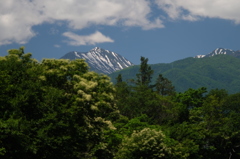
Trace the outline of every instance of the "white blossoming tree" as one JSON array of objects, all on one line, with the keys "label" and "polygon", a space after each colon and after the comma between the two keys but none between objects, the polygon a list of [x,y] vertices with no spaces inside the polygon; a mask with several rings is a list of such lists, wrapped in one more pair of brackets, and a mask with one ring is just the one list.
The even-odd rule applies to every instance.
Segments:
[{"label": "white blossoming tree", "polygon": [[84,60],[72,60],[74,61],[59,59],[46,59],[39,63],[35,60],[31,58],[31,54],[25,54],[22,47],[18,50],[10,50],[8,55],[0,59],[1,80],[0,85],[1,90],[0,101],[0,116],[0,155],[6,158],[88,158],[86,157],[94,158],[94,154],[100,146],[103,141],[103,132],[107,130],[115,129],[110,120],[117,116],[119,112],[115,106],[114,101],[113,94],[115,90],[108,77],[104,75],[100,75],[94,72],[89,72],[88,67]]},{"label": "white blossoming tree", "polygon": [[149,128],[145,128],[140,131],[134,131],[130,137],[126,136],[123,141],[121,147],[116,156],[117,159],[150,159],[148,158],[155,159],[173,159],[186,158],[190,155],[186,152],[182,151],[183,148],[181,144],[174,140],[167,137],[161,130],[157,130]]}]

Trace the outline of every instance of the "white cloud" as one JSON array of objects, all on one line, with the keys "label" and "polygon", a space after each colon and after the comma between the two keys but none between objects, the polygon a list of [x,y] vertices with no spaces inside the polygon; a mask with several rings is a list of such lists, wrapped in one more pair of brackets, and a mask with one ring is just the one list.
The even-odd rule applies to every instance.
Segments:
[{"label": "white cloud", "polygon": [[63,36],[65,36],[69,38],[71,40],[66,42],[70,45],[76,46],[85,45],[95,45],[97,43],[114,42],[115,41],[110,38],[102,34],[101,32],[97,31],[96,32],[90,35],[85,36],[79,35],[76,34],[71,32],[67,32],[63,33]]},{"label": "white cloud", "polygon": [[0,45],[7,44],[14,42],[19,43],[25,43],[34,36],[37,34],[32,30],[33,26],[39,25],[44,23],[48,23],[67,22],[70,29],[82,29],[92,25],[108,25],[112,26],[114,25],[131,26],[129,27],[137,26],[146,29],[159,28],[163,27],[162,21],[158,17],[155,21],[149,20],[149,15],[151,11],[150,4],[150,0],[9,0],[5,1],[1,0],[0,3]]},{"label": "white cloud", "polygon": [[22,0],[17,1],[11,0],[7,0],[9,1],[0,1],[0,45],[7,44],[11,44],[9,43],[15,42],[23,44],[25,43],[31,38],[37,34],[33,32],[31,28],[33,25],[37,25],[41,23],[42,23],[41,17],[40,17],[38,12],[34,10],[34,6],[33,3],[25,2]]},{"label": "white cloud", "polygon": [[159,7],[165,11],[171,19],[180,19],[193,21],[197,20],[201,17],[216,18],[218,18],[235,21],[234,22],[239,24],[240,22],[240,11],[239,13],[240,1],[238,0],[200,0],[196,1],[192,0],[155,0],[155,1]]},{"label": "white cloud", "polygon": [[177,19],[195,21],[202,17],[217,18],[225,19],[234,21],[236,23],[240,23],[240,14],[239,10],[240,2],[239,0],[174,0],[5,0],[0,0],[0,45],[14,43],[12,42],[21,43],[25,43],[37,34],[37,33],[33,31],[32,27],[45,23],[67,23],[70,31],[73,30],[79,30],[94,25],[102,25],[113,26],[115,25],[133,27],[140,27],[145,30],[164,27],[163,22],[159,17],[163,16],[155,17],[151,17],[151,15],[157,15],[152,13],[151,5],[158,5],[160,9],[164,10],[171,19]]}]

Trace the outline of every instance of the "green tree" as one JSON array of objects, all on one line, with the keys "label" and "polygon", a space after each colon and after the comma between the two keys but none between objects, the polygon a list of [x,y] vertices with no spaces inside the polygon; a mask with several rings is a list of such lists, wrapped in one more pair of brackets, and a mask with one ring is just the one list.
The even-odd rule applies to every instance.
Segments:
[{"label": "green tree", "polygon": [[148,65],[148,58],[142,57],[140,58],[141,62],[139,72],[136,76],[137,76],[137,79],[136,84],[139,85],[144,85],[149,87],[151,82],[152,75],[154,71],[150,68],[152,67]]},{"label": "green tree", "polygon": [[180,122],[189,121],[189,110],[190,110],[196,107],[201,107],[205,99],[205,94],[207,91],[205,87],[202,87],[198,89],[193,89],[191,88],[186,91],[183,93],[181,93],[181,92],[175,95],[175,97],[174,101],[178,103],[179,103],[179,117],[178,121]]},{"label": "green tree", "polygon": [[[190,122],[194,127],[198,128],[198,134],[204,135],[200,142],[198,142],[199,148],[199,153],[205,158],[239,158],[239,151],[238,147],[240,142],[239,137],[239,115],[240,114],[236,115],[236,111],[231,109],[228,104],[228,100],[230,96],[222,96],[225,91],[214,90],[207,96],[203,103],[201,107],[196,107],[190,110],[190,118],[189,116]],[[235,101],[233,98],[231,101]]]},{"label": "green tree", "polygon": [[229,150],[230,152],[230,157],[233,158],[239,158],[240,156],[240,117],[240,93],[235,93],[237,94],[233,94],[226,97],[228,98],[225,98],[223,106],[224,108],[224,113],[227,113],[229,121],[228,119],[225,127],[227,131],[229,137],[228,144],[230,144],[228,152]]},{"label": "green tree", "polygon": [[24,48],[20,48],[19,50],[15,49],[14,50],[10,50],[8,55],[0,58],[0,68],[1,72],[0,79],[1,77],[0,88],[0,132],[0,138],[1,144],[4,149],[4,158],[28,158],[36,152],[37,146],[35,143],[37,138],[30,138],[34,133],[34,124],[37,119],[42,117],[43,114],[40,108],[42,98],[41,77],[39,73],[41,73],[42,69],[39,65],[35,59],[31,59],[31,53],[24,54]]},{"label": "green tree", "polygon": [[139,72],[140,73],[136,74],[137,80],[135,81],[133,80],[135,85],[131,85],[132,89],[131,90],[129,101],[129,105],[130,115],[127,117],[134,118],[140,116],[144,114],[147,114],[154,104],[155,102],[153,99],[155,98],[155,94],[153,92],[151,88],[152,86],[150,85],[153,72],[154,71],[150,68],[152,67],[148,65],[148,58],[142,57],[140,58],[141,62]]},{"label": "green tree", "polygon": [[116,77],[117,83],[115,85],[116,92],[115,94],[115,98],[117,106],[121,113],[121,114],[129,117],[131,116],[130,113],[132,113],[131,108],[132,89],[127,83],[122,80],[122,77],[120,73],[117,78]]},{"label": "green tree", "polygon": [[117,80],[116,84],[119,84],[123,82],[122,77],[122,75],[120,73],[116,78],[116,82]]},{"label": "green tree", "polygon": [[0,86],[1,90],[0,101],[0,154],[5,158],[68,158],[72,159],[77,158],[85,158],[89,157],[93,158],[98,149],[103,149],[102,143],[106,142],[104,136],[105,131],[116,129],[111,122],[118,118],[119,112],[115,104],[114,97],[115,89],[107,76],[88,71],[88,65],[82,60],[63,60],[45,59],[40,63],[31,58],[31,54],[25,54],[22,47],[18,50],[10,50],[9,55],[0,58],[1,81]]},{"label": "green tree", "polygon": [[163,89],[162,92],[164,95],[169,94],[173,94],[174,87],[172,86],[170,81],[160,75],[161,79],[154,85],[150,85],[151,80],[153,72],[152,68],[148,64],[148,59],[141,56],[141,64],[138,75],[136,73],[137,81],[135,81],[129,85],[125,82],[122,81],[122,76],[120,75],[116,78],[117,82],[115,86],[117,91],[116,92],[117,105],[123,115],[127,116],[130,119],[138,117],[145,114],[151,119],[151,124],[156,123],[160,124],[164,123],[168,121],[169,123],[175,121],[177,109],[172,105],[174,105],[170,98],[165,98],[161,96],[152,89],[156,86],[160,89]]},{"label": "green tree", "polygon": [[159,75],[154,86],[156,87],[156,92],[163,96],[168,95],[173,95],[175,91],[175,90],[174,86],[173,86],[171,81],[164,77],[162,76],[164,75],[160,74]]},{"label": "green tree", "polygon": [[123,141],[122,145],[119,151],[116,156],[116,158],[123,159],[140,159],[138,158],[145,159],[152,158],[159,159],[157,158],[173,159],[186,158],[190,155],[189,154],[182,151],[182,145],[177,142],[174,140],[166,136],[161,130],[157,130],[149,128],[145,128],[140,131],[134,131],[131,135],[130,137],[125,137]]},{"label": "green tree", "polygon": [[141,57],[141,63],[139,71],[139,73],[135,75],[137,76],[137,80],[132,80],[130,81],[134,82],[129,85],[125,82],[122,81],[122,79],[121,75],[118,75],[117,80],[117,84],[115,85],[117,92],[116,94],[117,104],[122,114],[130,118],[130,119],[133,118],[146,114],[153,104],[154,102],[149,101],[152,100],[155,96],[150,88],[151,76],[153,74],[153,70],[151,68],[148,64],[148,59],[143,57]]}]

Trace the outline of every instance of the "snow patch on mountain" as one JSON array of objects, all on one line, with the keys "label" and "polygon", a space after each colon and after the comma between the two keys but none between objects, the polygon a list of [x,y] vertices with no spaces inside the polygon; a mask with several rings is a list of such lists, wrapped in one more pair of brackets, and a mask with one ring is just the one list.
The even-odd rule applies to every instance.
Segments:
[{"label": "snow patch on mountain", "polygon": [[235,57],[239,57],[239,53],[240,53],[239,51],[235,51],[230,49],[222,48],[218,48],[214,50],[206,55],[198,55],[193,58],[202,58],[211,57],[222,54],[226,55],[230,55]]},{"label": "snow patch on mountain", "polygon": [[204,55],[198,55],[193,58],[202,58],[206,56]]},{"label": "snow patch on mountain", "polygon": [[95,71],[99,73],[109,74],[118,70],[120,70],[133,65],[133,63],[132,63],[122,56],[114,52],[97,47],[94,48],[88,52],[81,52],[73,51],[75,52],[70,52],[63,56],[62,59],[70,59],[72,60],[80,58],[85,60],[88,64],[91,70]]}]

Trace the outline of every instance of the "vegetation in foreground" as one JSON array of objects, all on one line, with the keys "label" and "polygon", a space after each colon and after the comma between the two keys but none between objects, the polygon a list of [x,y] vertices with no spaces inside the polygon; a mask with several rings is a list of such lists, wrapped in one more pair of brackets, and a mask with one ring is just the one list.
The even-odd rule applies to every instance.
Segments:
[{"label": "vegetation in foreground", "polygon": [[147,64],[148,58],[141,57],[141,64],[135,79],[125,83],[119,73],[115,86],[111,83],[109,77],[89,71],[87,64],[82,60],[66,60],[46,59],[41,62],[32,59],[29,53],[25,54],[23,48],[10,50],[8,55],[0,58],[0,156],[5,159],[30,158],[41,159],[45,158],[74,159],[80,158],[119,159],[144,159],[151,158],[180,159],[195,158],[213,159],[240,158],[240,93],[230,94],[224,89],[213,89],[208,92],[206,88],[190,89],[181,93],[176,93],[171,81],[159,74],[157,79],[152,81],[153,69]]}]

